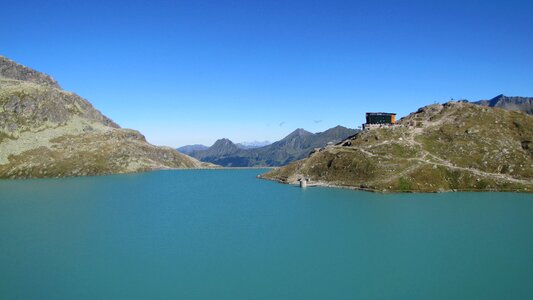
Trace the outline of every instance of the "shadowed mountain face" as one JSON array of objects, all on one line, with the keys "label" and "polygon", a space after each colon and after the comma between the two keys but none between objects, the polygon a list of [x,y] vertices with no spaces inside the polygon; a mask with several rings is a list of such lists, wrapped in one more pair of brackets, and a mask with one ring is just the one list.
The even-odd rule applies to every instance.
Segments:
[{"label": "shadowed mountain face", "polygon": [[134,172],[147,170],[173,168],[199,168],[207,165],[167,147],[157,147],[147,143],[143,135],[134,130],[121,128],[115,123],[95,109],[88,101],[73,93],[62,90],[54,79],[47,75],[16,63],[0,55],[0,178],[60,177]]},{"label": "shadowed mountain face", "polygon": [[250,167],[273,166],[281,166],[305,157],[316,148],[322,147],[329,143],[335,143],[359,132],[353,129],[349,129],[341,126],[337,126],[326,131],[318,133],[312,133],[299,128],[281,140],[266,146],[252,149],[242,149],[227,139],[222,139],[215,142],[215,144],[206,150],[190,152],[190,155],[202,161],[230,167]]},{"label": "shadowed mountain face", "polygon": [[304,177],[320,185],[344,186],[377,191],[401,191],[432,192],[457,190],[480,191],[533,191],[533,116],[520,112],[488,107],[461,102],[450,102],[443,105],[437,104],[424,107],[400,120],[397,127],[372,129],[364,131],[336,145],[326,147],[314,152],[307,158],[269,172],[261,177],[287,183],[296,183]]},{"label": "shadowed mountain face", "polygon": [[499,95],[494,98],[489,100],[481,100],[472,103],[484,106],[494,107],[501,108],[509,110],[522,111],[528,114],[533,114],[533,97],[515,97],[517,96],[510,97],[502,95]]}]

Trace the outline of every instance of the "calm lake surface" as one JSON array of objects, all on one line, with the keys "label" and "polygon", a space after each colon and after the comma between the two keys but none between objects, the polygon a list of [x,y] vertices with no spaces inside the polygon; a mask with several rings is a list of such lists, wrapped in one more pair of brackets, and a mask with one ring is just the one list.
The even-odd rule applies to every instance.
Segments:
[{"label": "calm lake surface", "polygon": [[302,189],[254,178],[263,170],[183,170],[99,177],[6,181],[0,181],[0,299],[533,299],[533,195],[508,193],[463,193],[386,195],[346,190],[322,188]]}]

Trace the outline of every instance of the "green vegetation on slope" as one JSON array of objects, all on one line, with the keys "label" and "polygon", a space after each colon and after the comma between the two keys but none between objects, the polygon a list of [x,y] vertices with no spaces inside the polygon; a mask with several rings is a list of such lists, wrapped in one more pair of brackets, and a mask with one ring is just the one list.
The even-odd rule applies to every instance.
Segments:
[{"label": "green vegetation on slope", "polygon": [[456,190],[481,191],[533,191],[533,153],[529,146],[533,136],[533,117],[520,112],[478,106],[472,104],[451,102],[443,105],[433,105],[422,108],[399,121],[400,127],[375,129],[362,132],[356,136],[337,145],[326,147],[314,153],[308,158],[269,172],[261,177],[288,183],[294,183],[304,176],[319,184],[350,187],[370,190],[404,192],[408,191],[423,192],[430,192]]}]

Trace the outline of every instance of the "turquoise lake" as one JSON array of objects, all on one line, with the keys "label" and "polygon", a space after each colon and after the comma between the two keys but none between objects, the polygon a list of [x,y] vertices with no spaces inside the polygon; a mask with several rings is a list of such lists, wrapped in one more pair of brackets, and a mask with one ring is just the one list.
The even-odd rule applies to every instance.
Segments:
[{"label": "turquoise lake", "polygon": [[177,170],[137,174],[79,178],[0,181],[0,299],[533,299],[533,195],[508,193],[379,194],[339,189],[315,188],[302,189],[254,178],[265,170]]}]

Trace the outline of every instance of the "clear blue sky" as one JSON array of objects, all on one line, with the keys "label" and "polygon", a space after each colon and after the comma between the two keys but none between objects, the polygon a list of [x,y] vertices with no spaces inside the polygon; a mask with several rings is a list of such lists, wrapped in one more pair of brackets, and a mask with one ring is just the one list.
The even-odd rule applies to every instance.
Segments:
[{"label": "clear blue sky", "polygon": [[78,93],[122,126],[141,130],[153,144],[175,146],[195,143],[212,144],[217,138],[228,137],[236,142],[255,140],[277,140],[299,127],[315,132],[339,125],[355,127],[362,123],[365,111],[391,111],[403,116],[426,104],[464,98],[471,100],[488,99],[499,94],[533,96],[533,1],[220,1],[4,1],[1,6],[0,54],[54,76],[65,89]]}]

